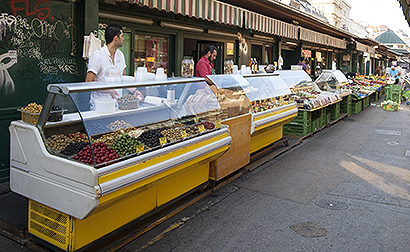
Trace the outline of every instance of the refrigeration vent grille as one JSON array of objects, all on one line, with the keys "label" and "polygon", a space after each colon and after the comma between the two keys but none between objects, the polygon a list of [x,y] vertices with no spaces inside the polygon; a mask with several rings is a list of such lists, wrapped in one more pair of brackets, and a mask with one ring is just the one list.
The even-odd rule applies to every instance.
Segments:
[{"label": "refrigeration vent grille", "polygon": [[53,209],[38,203],[30,200],[29,209],[29,232],[36,236],[57,246],[64,249],[68,247],[69,235],[69,216],[65,214]]},{"label": "refrigeration vent grille", "polygon": [[31,204],[31,210],[42,214],[43,215],[51,219],[64,225],[66,225],[68,220],[68,216],[63,214],[45,206],[32,201]]},{"label": "refrigeration vent grille", "polygon": [[[30,227],[34,230],[35,230],[48,237],[56,241],[61,244],[65,244],[66,242],[66,237],[55,232],[40,225],[35,222],[30,222]],[[42,238],[44,237],[39,237]]]}]

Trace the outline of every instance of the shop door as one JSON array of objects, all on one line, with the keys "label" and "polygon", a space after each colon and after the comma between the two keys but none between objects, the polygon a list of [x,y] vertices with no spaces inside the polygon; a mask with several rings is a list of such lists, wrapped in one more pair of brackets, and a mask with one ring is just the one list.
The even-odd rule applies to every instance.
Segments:
[{"label": "shop door", "polygon": [[[216,47],[218,50],[217,58],[216,59],[214,63],[213,61],[214,68],[217,74],[219,74],[223,73],[223,68],[222,70],[224,58],[224,51],[223,44],[225,44],[221,42],[203,41],[197,41],[197,59],[199,60],[203,56],[202,53],[207,47],[212,45]],[[196,64],[197,62],[197,61],[195,62]]]},{"label": "shop door", "polygon": [[284,61],[284,66],[283,64],[282,69],[290,69],[291,67],[291,65],[295,65],[298,63],[300,56],[301,55],[298,55],[296,51],[292,50],[286,50],[282,49],[281,54]]}]

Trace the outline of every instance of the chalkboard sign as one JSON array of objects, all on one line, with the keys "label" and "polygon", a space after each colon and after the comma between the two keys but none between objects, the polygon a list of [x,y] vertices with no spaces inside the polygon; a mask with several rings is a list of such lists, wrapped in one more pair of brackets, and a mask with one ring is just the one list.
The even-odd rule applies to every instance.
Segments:
[{"label": "chalkboard sign", "polygon": [[[0,142],[9,142],[8,126],[11,120],[16,119],[16,108],[24,106],[31,102],[44,103],[46,96],[46,88],[48,84],[53,83],[83,81],[85,74],[78,69],[83,69],[84,62],[81,58],[82,50],[82,43],[78,43],[81,32],[78,28],[81,18],[77,15],[80,3],[73,1],[33,0],[9,0],[0,2],[0,100]],[[9,145],[3,144],[0,148],[1,155],[0,180],[8,173],[9,154]]]}]

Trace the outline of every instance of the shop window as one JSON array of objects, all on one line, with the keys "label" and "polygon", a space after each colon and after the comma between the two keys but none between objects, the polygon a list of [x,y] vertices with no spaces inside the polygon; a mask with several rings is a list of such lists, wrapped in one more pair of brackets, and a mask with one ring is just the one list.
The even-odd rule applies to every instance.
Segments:
[{"label": "shop window", "polygon": [[258,62],[260,62],[262,57],[262,46],[260,45],[251,45],[251,58],[256,58]]},{"label": "shop window", "polygon": [[134,59],[135,63],[134,66],[136,71],[137,67],[147,67],[147,72],[155,73],[156,69],[161,67],[164,68],[164,72],[167,73],[168,61],[168,38],[152,36],[143,35],[135,34],[135,52]]}]

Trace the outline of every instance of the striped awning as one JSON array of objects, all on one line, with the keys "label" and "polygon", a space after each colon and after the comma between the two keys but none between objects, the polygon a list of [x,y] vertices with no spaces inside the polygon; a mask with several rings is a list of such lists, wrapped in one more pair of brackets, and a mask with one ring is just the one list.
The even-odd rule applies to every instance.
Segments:
[{"label": "striped awning", "polygon": [[277,36],[298,40],[298,27],[294,25],[277,20],[257,13],[245,10],[244,12],[245,20],[245,28]]},{"label": "striped awning", "polygon": [[308,29],[301,27],[300,28],[300,40],[309,42],[328,46],[342,49],[346,49],[346,41],[341,39],[335,38],[326,34],[324,34]]},{"label": "striped awning", "polygon": [[356,50],[363,52],[365,52],[373,54],[375,53],[375,48],[369,46],[358,42],[356,42]]},{"label": "striped awning", "polygon": [[118,2],[127,2],[131,4],[137,4],[141,6],[145,6],[154,9],[163,10],[167,12],[172,12],[176,14],[181,14],[185,16],[193,17],[215,22],[242,27],[243,19],[243,15],[244,9],[215,0],[115,0]]}]

